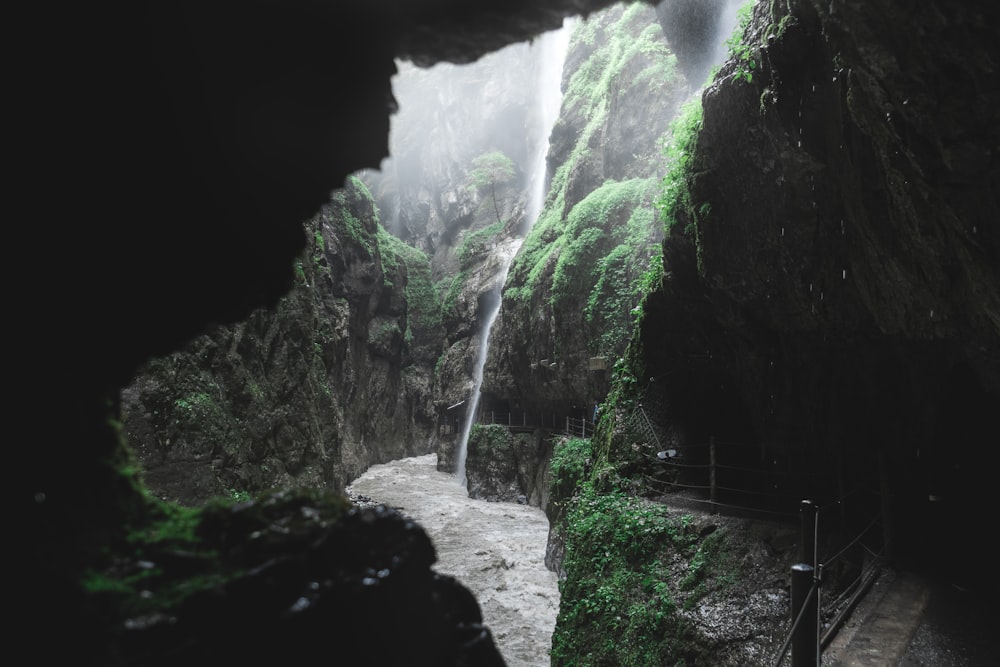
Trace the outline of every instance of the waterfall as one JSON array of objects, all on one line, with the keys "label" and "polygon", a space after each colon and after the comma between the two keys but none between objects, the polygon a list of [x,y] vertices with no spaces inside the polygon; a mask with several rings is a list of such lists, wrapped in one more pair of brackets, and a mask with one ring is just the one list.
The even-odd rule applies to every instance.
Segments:
[{"label": "waterfall", "polygon": [[465,467],[469,435],[478,410],[483,373],[488,349],[489,336],[494,322],[500,310],[502,290],[510,264],[521,244],[522,239],[516,238],[508,241],[498,247],[494,254],[500,261],[497,281],[490,291],[491,298],[487,300],[488,310],[483,326],[474,368],[472,398],[466,413],[457,455],[456,474],[461,485],[465,486],[467,482]]},{"label": "waterfall", "polygon": [[538,49],[540,65],[537,81],[539,116],[539,133],[532,166],[531,189],[526,215],[530,225],[534,224],[541,212],[548,186],[546,158],[548,153],[549,135],[558,116],[562,100],[561,85],[562,71],[573,23],[578,19],[572,18],[565,20],[564,25],[558,30],[544,34],[534,46]]},{"label": "waterfall", "polygon": [[[558,116],[561,102],[561,82],[562,70],[574,19],[566,19],[562,28],[542,34],[531,46],[536,51],[539,63],[536,82],[537,97],[539,108],[536,146],[531,167],[530,190],[526,214],[529,226],[523,231],[526,236],[541,212],[547,187],[546,162],[549,135]],[[467,485],[466,464],[469,434],[476,419],[480,398],[480,392],[491,330],[501,306],[501,295],[510,264],[520,247],[524,237],[518,237],[501,244],[494,253],[500,263],[497,282],[489,291],[496,296],[487,300],[488,309],[483,326],[474,368],[472,398],[466,412],[456,458],[456,475],[462,487]]]}]

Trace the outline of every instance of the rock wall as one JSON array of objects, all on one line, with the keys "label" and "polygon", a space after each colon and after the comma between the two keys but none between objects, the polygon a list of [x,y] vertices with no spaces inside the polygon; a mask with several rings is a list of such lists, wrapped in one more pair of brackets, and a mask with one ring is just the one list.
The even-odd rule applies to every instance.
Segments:
[{"label": "rock wall", "polygon": [[549,141],[540,90],[553,36],[548,34],[530,43],[515,44],[462,66],[441,63],[429,69],[402,62],[392,88],[400,109],[393,119],[390,141],[391,156],[384,160],[379,170],[368,170],[360,176],[370,185],[388,229],[408,243],[427,251],[442,301],[446,346],[436,365],[435,404],[439,420],[437,439],[440,470],[453,471],[455,451],[473,395],[475,367],[482,343],[486,314],[497,301],[510,251],[524,235],[536,186],[546,176],[536,162]]},{"label": "rock wall", "polygon": [[[11,245],[18,257],[4,279],[14,284],[12,311],[26,315],[10,343],[20,357],[11,384],[19,388],[11,411],[32,428],[27,441],[15,450],[12,468],[19,471],[11,507],[25,529],[14,550],[26,584],[15,592],[14,651],[31,651],[39,662],[58,662],[68,647],[84,662],[134,665],[134,655],[195,664],[217,664],[220,659],[293,661],[343,643],[355,656],[359,645],[377,662],[439,665],[498,664],[499,659],[468,590],[433,575],[425,538],[418,559],[393,561],[392,517],[370,516],[361,532],[350,537],[337,529],[337,517],[310,511],[336,498],[292,500],[289,515],[248,533],[242,508],[205,524],[224,547],[216,551],[202,535],[185,532],[184,546],[157,557],[158,575],[178,578],[193,597],[164,614],[132,616],[127,606],[84,587],[83,576],[105,568],[110,579],[124,584],[149,563],[131,538],[158,536],[164,514],[177,515],[176,508],[158,506],[144,490],[119,427],[118,395],[150,358],[170,355],[215,324],[239,323],[260,307],[272,307],[293,287],[295,262],[307,246],[303,226],[352,172],[376,166],[386,156],[394,60],[466,62],[608,4],[605,0],[551,0],[547,2],[381,2],[208,5],[192,7],[147,2],[91,7],[66,6],[54,13],[27,4],[16,7],[16,50],[27,52],[45,43],[47,55],[11,73],[12,123],[22,130],[9,145],[11,160],[21,166],[13,180]],[[236,544],[255,550],[267,535],[268,568],[294,562],[327,563],[330,569],[296,583],[280,576],[252,579]],[[312,610],[357,609],[364,621],[389,613],[398,641],[362,640],[340,621],[291,604],[302,598]],[[233,575],[226,590],[192,574],[191,556],[201,545],[214,552]],[[122,628],[147,628],[157,618],[172,627],[168,646],[138,643],[125,648]],[[237,622],[214,634],[228,620],[262,618],[265,596],[276,603],[277,621],[261,633]],[[320,553],[327,545],[337,553],[345,542],[358,547],[348,569]],[[410,573],[385,585],[370,585],[385,563]],[[290,515],[315,519],[311,536],[288,529]],[[356,582],[335,592],[308,587],[315,582]],[[137,593],[135,599],[167,611],[166,599]],[[422,532],[409,525],[404,540],[421,540]]]},{"label": "rock wall", "polygon": [[163,499],[199,505],[215,495],[253,495],[270,488],[308,487],[341,490],[370,465],[433,451],[436,416],[432,403],[433,367],[445,341],[427,258],[380,230],[376,208],[364,184],[352,177],[321,212],[306,222],[307,248],[296,264],[296,283],[274,308],[254,311],[246,321],[214,328],[175,353],[149,361],[121,394],[124,432],[142,465],[148,488]]},{"label": "rock wall", "polygon": [[[688,180],[690,204],[680,208],[664,245],[665,281],[646,303],[632,378],[644,387],[650,377],[667,390],[670,426],[683,430],[687,443],[703,443],[710,436],[754,445],[753,465],[815,483],[784,482],[782,493],[834,496],[837,489],[861,491],[888,501],[897,556],[940,564],[964,548],[978,548],[980,513],[991,485],[987,472],[998,462],[990,416],[1000,404],[1000,272],[997,57],[988,27],[998,18],[991,3],[900,7],[891,2],[829,4],[801,0],[787,3],[757,3],[742,55],[729,61],[703,96],[704,118]],[[629,444],[622,438],[610,459],[628,460]]]},{"label": "rock wall", "polygon": [[545,206],[514,261],[504,290],[501,310],[494,327],[483,383],[483,405],[504,412],[536,411],[591,420],[593,407],[606,393],[612,367],[626,345],[633,323],[633,310],[641,297],[643,276],[654,264],[663,230],[656,213],[660,177],[666,160],[661,148],[671,135],[670,123],[689,90],[651,6],[638,4],[617,6],[595,14],[575,27],[563,73],[563,104],[550,138],[549,167],[553,174]]},{"label": "rock wall", "polygon": [[504,425],[475,425],[470,432],[466,465],[468,496],[494,502],[513,502],[533,505],[545,510],[548,504],[549,469],[552,453],[553,441],[549,433],[541,429],[520,432],[510,430]]}]

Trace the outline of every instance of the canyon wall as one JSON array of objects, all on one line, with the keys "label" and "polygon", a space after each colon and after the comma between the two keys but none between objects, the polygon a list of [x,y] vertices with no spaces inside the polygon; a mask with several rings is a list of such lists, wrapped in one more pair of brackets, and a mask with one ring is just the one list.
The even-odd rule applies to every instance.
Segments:
[{"label": "canyon wall", "polygon": [[437,417],[432,404],[434,366],[444,343],[438,300],[426,255],[387,234],[379,225],[377,209],[365,185],[353,176],[305,226],[308,247],[295,264],[295,284],[274,308],[256,310],[243,322],[215,327],[173,354],[148,361],[121,394],[124,432],[144,469],[147,484],[161,498],[197,505],[218,494],[245,497],[272,488],[309,487],[341,490],[370,465],[432,452]]},{"label": "canyon wall", "polygon": [[562,110],[551,135],[548,162],[553,175],[543,210],[511,266],[487,359],[483,384],[483,406],[504,413],[538,413],[592,420],[594,407],[606,394],[612,367],[626,346],[644,285],[656,274],[662,228],[657,211],[661,179],[667,160],[664,150],[671,137],[671,122],[692,88],[681,72],[652,7],[640,4],[617,6],[596,14],[575,27],[563,74]]}]

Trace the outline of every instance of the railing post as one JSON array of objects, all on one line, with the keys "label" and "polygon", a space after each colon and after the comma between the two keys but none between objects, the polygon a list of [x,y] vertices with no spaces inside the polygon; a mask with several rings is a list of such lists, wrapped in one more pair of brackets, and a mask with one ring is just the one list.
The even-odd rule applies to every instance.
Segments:
[{"label": "railing post", "polygon": [[716,500],[716,449],[714,436],[709,436],[710,472],[710,500],[714,503]]},{"label": "railing post", "polygon": [[800,504],[800,530],[799,553],[799,562],[807,564],[816,568],[816,546],[817,536],[816,532],[817,512],[817,505],[812,500],[802,500]]},{"label": "railing post", "polygon": [[883,550],[886,559],[890,560],[894,558],[894,546],[892,538],[892,532],[893,514],[890,489],[886,467],[884,454],[879,451],[878,458],[879,472],[883,538],[884,543]]},{"label": "railing post", "polygon": [[818,598],[814,589],[814,567],[805,563],[799,563],[792,566],[791,593],[793,633],[791,645],[792,667],[819,667],[818,630]]}]

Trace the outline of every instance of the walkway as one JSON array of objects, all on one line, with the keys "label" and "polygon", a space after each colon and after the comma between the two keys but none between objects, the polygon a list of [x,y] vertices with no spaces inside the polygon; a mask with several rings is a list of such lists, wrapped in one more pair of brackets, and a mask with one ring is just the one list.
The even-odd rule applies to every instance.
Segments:
[{"label": "walkway", "polygon": [[1000,616],[996,606],[953,584],[916,573],[887,570],[879,579],[824,652],[822,660],[822,667],[986,667],[1000,664]]}]

